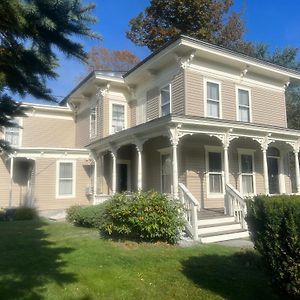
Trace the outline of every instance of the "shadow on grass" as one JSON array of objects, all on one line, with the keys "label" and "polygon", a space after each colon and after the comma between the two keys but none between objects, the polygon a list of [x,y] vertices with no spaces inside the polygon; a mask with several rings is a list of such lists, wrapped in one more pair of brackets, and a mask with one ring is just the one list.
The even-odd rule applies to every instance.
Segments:
[{"label": "shadow on grass", "polygon": [[282,299],[276,295],[276,291],[272,287],[261,260],[259,256],[254,251],[246,251],[231,255],[207,255],[190,257],[182,262],[182,271],[185,276],[201,288],[209,290],[226,299],[235,300],[258,299]]},{"label": "shadow on grass", "polygon": [[48,235],[42,227],[47,224],[40,220],[34,221],[0,222],[0,298],[8,300],[15,299],[28,299],[32,300],[39,299],[43,299],[44,285],[51,282],[61,285],[77,281],[75,275],[64,271],[65,263],[62,259],[62,254],[70,253],[74,249],[67,247],[58,247],[52,242],[47,240]]}]

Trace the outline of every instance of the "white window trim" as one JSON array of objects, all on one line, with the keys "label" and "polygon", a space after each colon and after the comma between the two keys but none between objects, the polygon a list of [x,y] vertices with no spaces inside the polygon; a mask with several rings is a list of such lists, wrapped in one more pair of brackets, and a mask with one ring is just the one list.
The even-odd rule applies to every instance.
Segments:
[{"label": "white window trim", "polygon": [[[92,106],[91,106],[90,110],[89,123],[89,127],[90,139],[92,139],[96,137],[97,136],[98,126],[98,106],[96,105]],[[94,108],[95,110],[95,127],[94,134],[92,134],[91,121],[91,112]]]},{"label": "white window trim", "polygon": [[239,101],[238,90],[244,90],[248,92],[249,98],[249,123],[253,122],[252,121],[252,103],[251,88],[239,85],[237,85],[235,86],[236,100],[236,120],[239,121],[246,123],[248,122],[242,121],[241,121],[239,117]]},{"label": "white window trim", "polygon": [[160,88],[159,103],[159,116],[162,117],[162,106],[161,91],[162,89],[168,86],[169,87],[170,99],[170,115],[172,112],[172,87],[171,83],[168,83],[166,84]]},{"label": "white window trim", "polygon": [[[204,145],[205,149],[205,154],[206,174],[206,184],[207,198],[220,198],[224,197],[225,193],[224,168],[224,157],[223,148],[220,146],[218,146]],[[222,182],[222,188],[223,192],[221,193],[211,193],[210,190],[209,174],[210,176],[209,167],[209,152],[216,152],[221,153],[221,164],[222,168],[221,172]]]},{"label": "white window trim", "polygon": [[127,102],[115,100],[109,100],[110,103],[109,108],[109,132],[110,134],[114,134],[112,130],[112,113],[113,105],[123,105],[124,107],[124,128],[123,130],[127,129],[128,123],[127,125],[128,120],[127,113]]},{"label": "white window trim", "polygon": [[[257,151],[253,149],[251,149],[237,148],[238,154],[239,173],[239,179],[240,191],[242,195],[248,196],[252,196],[256,195],[256,181],[255,164],[255,160],[254,153]],[[252,170],[253,182],[253,194],[245,194],[243,193],[242,176],[243,175],[242,170],[241,159],[241,155],[251,155],[252,157],[252,164],[253,172]],[[250,173],[246,175],[251,175]]]},{"label": "white window trim", "polygon": [[[56,198],[58,199],[62,199],[75,198],[76,196],[76,161],[74,160],[57,160],[56,163]],[[72,163],[73,170],[72,171],[73,175],[72,186],[72,194],[70,195],[60,195],[59,192],[59,169],[60,163]]]},{"label": "white window trim", "polygon": [[[205,78],[203,79],[203,83],[204,89],[203,87],[204,94],[204,98],[203,96],[204,102],[204,116],[206,117],[218,119],[222,119],[223,118],[222,103],[222,95],[221,93],[222,89],[222,85],[221,81],[214,79],[209,78]],[[219,88],[219,117],[208,116],[207,113],[207,83],[210,83],[208,82],[218,84]]]},{"label": "white window trim", "polygon": [[[19,128],[19,141],[18,145],[11,145],[12,147],[16,147],[18,148],[22,146],[23,130],[23,118],[21,117],[17,117],[13,119],[18,122],[19,126],[21,126],[21,128]],[[6,140],[6,129],[4,126],[4,140]]]},{"label": "white window trim", "polygon": [[[131,179],[131,161],[129,160],[121,160],[117,159],[117,165],[120,164],[126,164],[127,166],[127,191],[131,191],[132,190]],[[117,177],[119,177],[119,174],[117,174]]]}]

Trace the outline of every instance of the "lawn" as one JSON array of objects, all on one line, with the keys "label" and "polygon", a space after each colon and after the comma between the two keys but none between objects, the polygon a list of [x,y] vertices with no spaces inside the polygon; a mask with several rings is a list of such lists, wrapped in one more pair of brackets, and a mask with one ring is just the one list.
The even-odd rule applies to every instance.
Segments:
[{"label": "lawn", "polygon": [[201,245],[189,248],[183,248],[161,244],[139,244],[131,242],[114,242],[100,239],[96,230],[75,227],[65,223],[58,223],[43,221],[18,221],[20,222],[0,223],[0,299],[8,300],[13,299],[68,299],[72,300],[107,299],[190,299],[231,299],[236,300],[257,299],[280,299],[272,289],[263,269],[260,259],[255,253],[248,253],[242,252],[238,249],[216,245]]}]

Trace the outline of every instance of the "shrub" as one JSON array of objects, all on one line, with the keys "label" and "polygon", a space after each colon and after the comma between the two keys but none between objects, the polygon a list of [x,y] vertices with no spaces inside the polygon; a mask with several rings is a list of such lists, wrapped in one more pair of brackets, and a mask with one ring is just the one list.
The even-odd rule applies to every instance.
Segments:
[{"label": "shrub", "polygon": [[103,210],[104,212],[105,203],[93,206],[84,206],[86,207],[78,206],[74,206],[70,207],[67,211],[67,221],[68,221],[78,226],[99,228],[102,220]]},{"label": "shrub", "polygon": [[37,218],[38,216],[37,210],[35,208],[31,207],[27,207],[23,206],[25,207],[19,207],[15,209],[14,215],[13,219],[16,220],[32,220]]},{"label": "shrub", "polygon": [[144,241],[163,241],[171,243],[176,243],[179,238],[179,234],[184,224],[182,216],[182,211],[180,203],[176,201],[169,200],[167,196],[156,192],[151,191],[149,192],[138,192],[131,195],[130,197],[123,193],[114,195],[107,203],[103,216],[103,221],[100,230],[104,235]]},{"label": "shrub", "polygon": [[248,211],[247,221],[252,239],[256,248],[262,255],[277,285],[294,297],[300,297],[300,196],[276,196],[272,197],[264,196],[258,196],[252,201],[247,201]]}]

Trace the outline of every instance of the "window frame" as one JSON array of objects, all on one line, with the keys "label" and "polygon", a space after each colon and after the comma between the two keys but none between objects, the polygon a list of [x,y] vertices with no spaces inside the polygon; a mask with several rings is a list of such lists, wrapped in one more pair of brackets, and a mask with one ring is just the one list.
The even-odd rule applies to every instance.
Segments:
[{"label": "window frame", "polygon": [[[236,120],[242,122],[247,123],[251,123],[252,121],[252,103],[251,88],[239,85],[236,85]],[[249,121],[244,121],[240,120],[240,111],[239,94],[239,90],[247,91],[248,92],[249,100]]]},{"label": "window frame", "polygon": [[[224,197],[225,193],[225,189],[224,172],[224,157],[223,148],[220,146],[215,146],[205,145],[205,155],[206,175],[206,184],[207,198],[220,198]],[[217,153],[221,153],[221,172],[218,173],[221,175],[222,183],[222,192],[220,193],[211,193],[210,190],[210,182],[209,175],[212,173],[214,174],[218,172],[211,172],[209,170],[209,154],[210,152]]]},{"label": "window frame", "polygon": [[[17,128],[19,132],[18,144],[16,145],[11,144],[12,147],[16,147],[18,148],[22,146],[23,129],[22,126],[23,128],[23,118],[21,117],[17,117],[12,120],[17,123],[18,123],[19,127],[20,126],[22,127]],[[3,136],[4,134],[4,140],[7,141],[6,137],[7,133],[7,127],[4,127]],[[9,128],[11,128],[10,126]]]},{"label": "window frame", "polygon": [[[239,173],[239,179],[240,191],[242,195],[248,196],[252,196],[256,195],[256,187],[255,164],[255,160],[254,153],[257,151],[253,149],[249,149],[239,148],[237,149],[238,155]],[[253,185],[253,195],[252,193],[246,194],[244,194],[243,189],[242,176],[245,175],[252,175]],[[243,173],[242,170],[242,163],[241,156],[243,155],[247,155],[252,156],[252,174],[250,173]]]},{"label": "window frame", "polygon": [[[97,115],[98,110],[98,106],[97,105],[90,107],[89,127],[90,139],[92,139],[96,137],[97,136],[98,126],[98,113]],[[95,110],[95,116],[94,133],[92,130],[92,110]]]},{"label": "window frame", "polygon": [[[57,160],[56,163],[56,198],[58,199],[62,199],[75,198],[76,196],[76,161],[74,160]],[[71,163],[72,165],[72,194],[65,195],[61,195],[59,194],[60,172],[60,164],[63,163]]]},{"label": "window frame", "polygon": [[[172,148],[171,147],[168,147],[164,148],[158,149],[158,151],[160,155],[160,188],[161,193],[163,193],[163,184],[162,175],[163,177],[162,170],[162,156],[167,155],[169,155],[171,160],[172,161],[173,161],[172,150]],[[173,188],[173,174],[171,169],[171,175],[170,173],[171,180],[171,184],[170,189],[172,194]]]},{"label": "window frame", "polygon": [[[159,101],[160,101],[159,104],[159,116],[162,117],[163,117],[162,114],[162,97],[161,93],[164,88],[169,87],[169,95],[170,95],[169,99],[169,103],[170,109],[169,114],[166,115],[168,115],[172,113],[172,87],[171,83],[168,83],[164,85],[160,88]],[[166,105],[165,103],[164,105]]]},{"label": "window frame", "polygon": [[[127,117],[128,119],[127,111],[127,107],[126,102],[119,100],[121,101],[115,100],[110,100],[109,113],[109,132],[110,134],[114,134],[118,132],[113,132],[112,127],[113,106],[114,105],[122,105],[124,108],[124,126],[123,130],[127,129],[127,121],[128,123]],[[122,131],[117,131],[119,132],[123,131],[121,130]]]},{"label": "window frame", "polygon": [[[204,116],[210,118],[218,119],[222,119],[222,113],[223,115],[222,106],[222,93],[221,95],[222,89],[222,85],[221,81],[215,79],[209,78],[204,78],[203,84],[204,86],[203,91],[204,89]],[[218,100],[219,106],[219,116],[217,117],[212,116],[208,116],[208,112],[207,110],[208,106],[207,89],[207,84],[210,83],[216,84],[218,85],[219,93],[219,102]],[[208,101],[213,101],[218,102],[216,101],[211,99]]]}]

